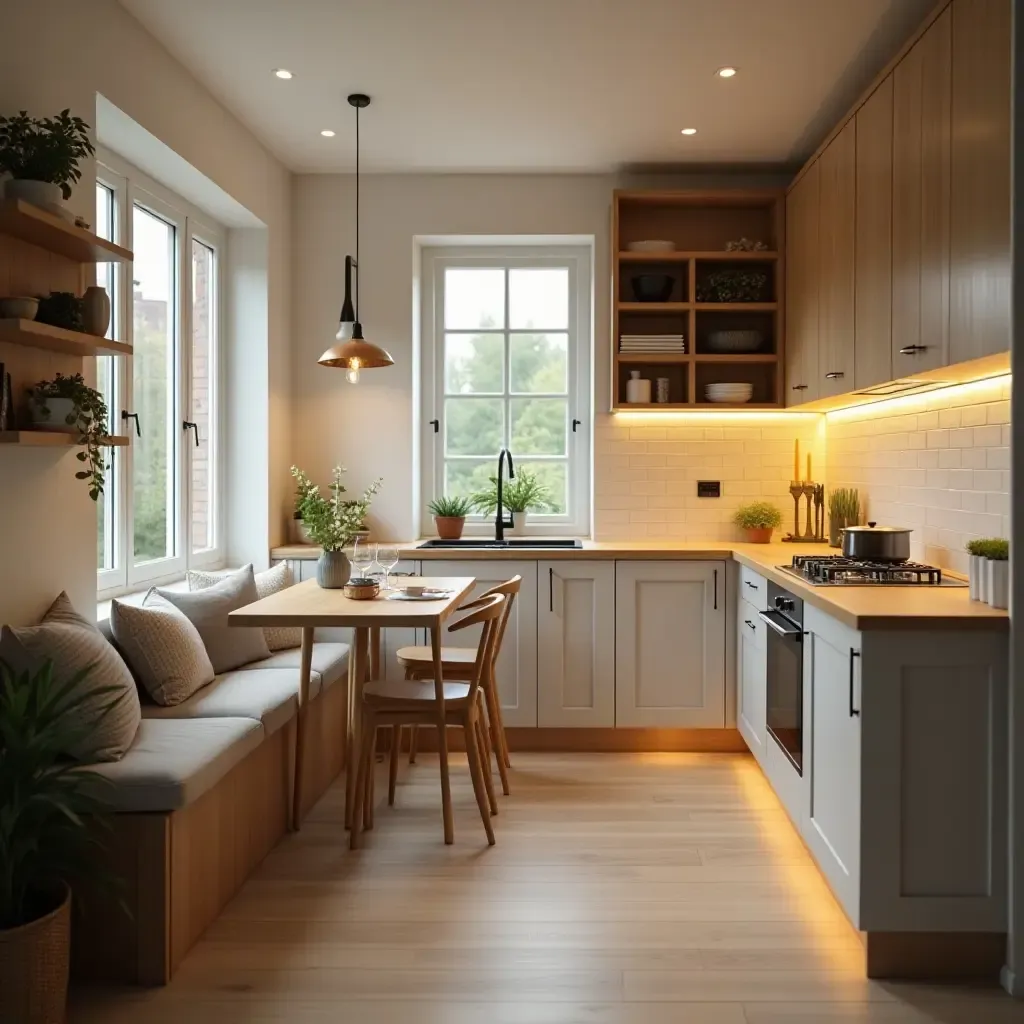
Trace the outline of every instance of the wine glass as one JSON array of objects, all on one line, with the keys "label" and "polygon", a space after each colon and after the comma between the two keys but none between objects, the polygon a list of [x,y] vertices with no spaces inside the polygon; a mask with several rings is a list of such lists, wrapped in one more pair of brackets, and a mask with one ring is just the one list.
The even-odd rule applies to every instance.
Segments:
[{"label": "wine glass", "polygon": [[377,544],[376,558],[378,563],[383,569],[385,573],[383,590],[391,590],[389,579],[390,572],[397,564],[399,560],[399,554],[398,549],[395,545],[385,544]]},{"label": "wine glass", "polygon": [[350,559],[354,577],[365,577],[369,571],[373,561],[373,552],[371,543],[364,538],[356,537],[353,542]]}]

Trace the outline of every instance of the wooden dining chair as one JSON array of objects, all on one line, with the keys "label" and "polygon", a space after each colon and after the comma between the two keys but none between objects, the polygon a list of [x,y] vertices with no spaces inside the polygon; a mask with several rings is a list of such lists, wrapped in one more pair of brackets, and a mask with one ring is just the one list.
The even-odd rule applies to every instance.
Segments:
[{"label": "wooden dining chair", "polygon": [[[503,794],[507,796],[510,792],[508,771],[511,765],[497,684],[496,665],[514,604],[521,587],[522,577],[518,575],[487,590],[477,598],[462,607],[467,611],[493,595],[504,595],[507,599],[502,616],[493,653],[482,688],[483,697],[487,707],[487,718],[490,746],[495,753]],[[400,648],[395,656],[405,669],[407,679],[426,678],[432,674],[432,650],[428,645]],[[444,646],[441,653],[444,677],[448,679],[467,679],[471,672],[475,653],[472,648],[450,647]],[[400,737],[397,731],[392,738],[392,761],[389,784],[389,802],[393,801]],[[409,746],[409,764],[415,763],[418,734],[415,726],[411,731]]]},{"label": "wooden dining chair", "polygon": [[[377,727],[390,726],[396,731],[405,725],[434,726],[442,736],[446,728],[454,726],[463,728],[473,789],[489,844],[495,843],[491,815],[495,802],[490,771],[484,761],[487,740],[482,711],[481,689],[499,632],[503,608],[507,602],[505,595],[496,594],[472,603],[473,607],[448,628],[452,632],[478,625],[482,628],[469,679],[460,681],[436,677],[393,681],[381,680],[368,683],[363,688],[361,737],[350,843],[353,849],[358,847],[360,827],[373,828],[372,812],[367,814],[367,801],[372,809],[374,764]],[[440,743],[440,770],[445,842],[453,842],[453,820],[446,743]]]}]

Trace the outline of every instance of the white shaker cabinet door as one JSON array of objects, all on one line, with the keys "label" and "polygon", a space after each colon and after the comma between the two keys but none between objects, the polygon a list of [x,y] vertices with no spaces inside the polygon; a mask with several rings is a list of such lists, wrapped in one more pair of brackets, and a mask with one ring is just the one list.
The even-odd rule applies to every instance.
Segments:
[{"label": "white shaker cabinet door", "polygon": [[[501,699],[504,725],[512,727],[537,727],[537,561],[460,559],[449,561],[424,560],[421,564],[424,576],[443,577],[475,577],[476,582],[467,601],[493,586],[520,574],[523,579],[502,644],[496,668],[498,688]],[[445,631],[442,643],[449,646],[475,646],[479,636],[479,626],[452,634]]]},{"label": "white shaker cabinet door", "polygon": [[747,601],[742,599],[737,602],[738,607],[737,636],[737,721],[739,730],[752,753],[760,762],[765,758],[767,665],[766,624],[759,618],[757,609]]},{"label": "white shaker cabinet door", "polygon": [[651,561],[620,561],[616,563],[616,723],[617,727],[725,728],[726,563],[717,561]]},{"label": "white shaker cabinet door", "polygon": [[562,560],[538,564],[538,724],[542,727],[613,727],[615,723],[615,562]]}]

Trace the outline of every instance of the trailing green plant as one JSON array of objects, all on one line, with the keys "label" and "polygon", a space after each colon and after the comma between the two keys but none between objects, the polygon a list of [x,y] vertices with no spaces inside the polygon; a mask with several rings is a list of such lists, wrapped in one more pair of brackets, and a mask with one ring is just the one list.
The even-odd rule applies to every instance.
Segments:
[{"label": "trailing green plant", "polygon": [[733,521],[736,525],[744,529],[776,529],[782,525],[783,517],[781,510],[769,502],[759,501],[749,503],[739,507],[734,514]]},{"label": "trailing green plant", "polygon": [[697,283],[696,296],[699,302],[718,302],[727,303],[764,301],[768,296],[768,274],[758,270],[724,269],[710,273]]},{"label": "trailing green plant", "polygon": [[[83,689],[91,665],[63,683],[55,679],[51,661],[34,672],[17,673],[0,660],[0,931],[27,924],[54,909],[64,886],[78,880],[104,880],[94,859],[109,803],[110,781],[65,756],[67,751],[80,746],[124,695],[117,688]],[[103,704],[104,697],[120,694]]]},{"label": "trailing green plant", "polygon": [[[515,477],[504,482],[502,490],[502,505],[509,513],[516,513],[533,511],[540,512],[550,511],[550,487],[540,481],[534,473],[525,468],[518,471]],[[492,475],[489,479],[489,486],[473,495],[471,501],[480,512],[486,515],[494,514],[497,510],[498,477]]]},{"label": "trailing green plant", "polygon": [[50,292],[47,296],[39,296],[39,304],[36,316],[38,322],[78,332],[84,331],[84,299],[71,292]]},{"label": "trailing green plant", "polygon": [[40,119],[32,117],[24,110],[10,117],[0,117],[0,172],[9,172],[14,179],[46,182],[60,186],[65,201],[71,197],[72,189],[81,179],[80,161],[96,152],[88,133],[90,127],[83,119],[71,115],[68,108],[55,116]]},{"label": "trailing green plant", "polygon": [[442,496],[432,500],[428,506],[429,510],[434,517],[445,518],[466,518],[473,510],[473,503],[470,498],[459,496]]},{"label": "trailing green plant", "polygon": [[972,555],[989,559],[995,561],[1007,561],[1009,557],[1009,541],[1004,539],[989,538],[969,541],[966,546],[968,553]]},{"label": "trailing green plant", "polygon": [[102,394],[86,384],[81,373],[69,377],[58,372],[52,380],[38,382],[28,390],[30,401],[38,410],[44,410],[49,414],[48,399],[69,399],[73,404],[72,410],[65,418],[66,425],[75,427],[84,450],[77,453],[76,458],[87,465],[76,473],[76,479],[88,481],[89,495],[95,502],[104,491],[106,466],[105,440],[109,437],[107,407]]},{"label": "trailing green plant", "polygon": [[834,520],[840,520],[846,525],[854,525],[859,522],[860,514],[860,505],[859,492],[853,488],[837,488],[830,493],[829,500],[829,517]]},{"label": "trailing green plant", "polygon": [[328,496],[322,495],[318,486],[311,481],[306,473],[296,466],[292,467],[291,472],[297,483],[296,511],[302,520],[312,542],[326,551],[340,550],[350,543],[361,530],[374,495],[378,493],[383,479],[376,480],[359,499],[343,499],[346,489],[342,483],[343,467],[339,465],[334,468]]}]

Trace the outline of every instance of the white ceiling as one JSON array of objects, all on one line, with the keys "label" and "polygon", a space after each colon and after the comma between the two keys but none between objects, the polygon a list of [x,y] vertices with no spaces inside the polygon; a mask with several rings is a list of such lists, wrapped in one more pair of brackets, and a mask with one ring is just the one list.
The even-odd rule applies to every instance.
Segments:
[{"label": "white ceiling", "polygon": [[[344,171],[352,169],[354,111],[344,102],[348,92],[368,92],[374,101],[362,118],[364,169],[372,171],[597,172],[695,163],[794,163],[805,157],[918,23],[935,0],[170,0],[120,1],[288,166],[295,171]],[[741,69],[734,79],[724,82],[713,73],[727,63]],[[295,79],[283,83],[270,73],[279,66],[293,70]],[[682,127],[697,127],[697,136],[681,137]],[[319,136],[324,127],[339,133],[332,140]]]}]

